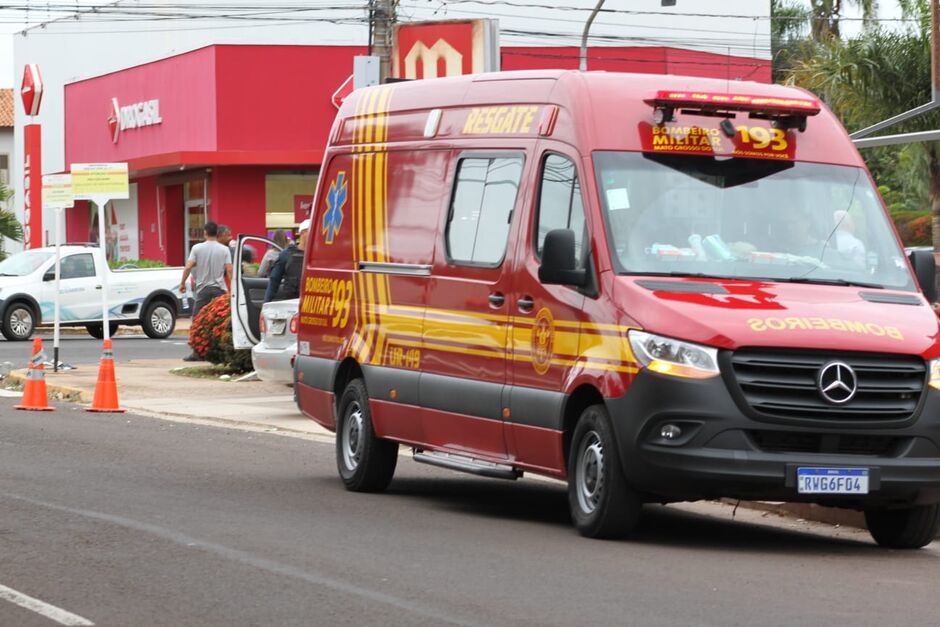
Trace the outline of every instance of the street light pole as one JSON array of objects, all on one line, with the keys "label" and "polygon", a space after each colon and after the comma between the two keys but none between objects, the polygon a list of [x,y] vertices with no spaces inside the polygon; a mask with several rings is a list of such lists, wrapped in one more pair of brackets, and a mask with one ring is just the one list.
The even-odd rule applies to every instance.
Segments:
[{"label": "street light pole", "polygon": [[[586,23],[583,31],[580,51],[579,64],[579,68],[582,72],[587,70],[587,41],[592,24],[597,14],[601,9],[604,4],[605,0],[598,0],[597,4],[593,10]],[[676,5],[676,0],[661,0],[661,6],[668,7]]]},{"label": "street light pole", "polygon": [[597,14],[606,0],[598,0],[597,4],[586,22],[583,32],[580,51],[580,57],[579,68],[582,72],[587,70],[587,42],[590,29],[593,22]]}]

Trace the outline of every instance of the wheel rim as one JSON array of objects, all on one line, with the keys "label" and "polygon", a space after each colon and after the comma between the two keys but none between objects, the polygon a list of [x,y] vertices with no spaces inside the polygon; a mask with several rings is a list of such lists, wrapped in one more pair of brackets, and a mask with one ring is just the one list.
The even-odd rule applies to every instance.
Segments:
[{"label": "wheel rim", "polygon": [[363,427],[363,423],[362,410],[358,402],[353,401],[350,405],[347,411],[347,415],[343,425],[342,440],[342,452],[344,464],[348,470],[355,471],[360,462],[362,453]]},{"label": "wheel rim", "polygon": [[33,323],[33,318],[31,312],[25,308],[18,308],[11,312],[10,321],[9,325],[12,332],[18,337],[25,337],[29,335],[32,329]]},{"label": "wheel rim", "polygon": [[575,485],[580,508],[587,514],[593,513],[598,506],[603,492],[604,484],[604,456],[603,445],[597,432],[591,431],[584,436],[579,452],[576,469]]},{"label": "wheel rim", "polygon": [[159,334],[169,334],[172,324],[172,313],[165,307],[157,307],[152,311],[150,318],[150,324],[153,330]]}]

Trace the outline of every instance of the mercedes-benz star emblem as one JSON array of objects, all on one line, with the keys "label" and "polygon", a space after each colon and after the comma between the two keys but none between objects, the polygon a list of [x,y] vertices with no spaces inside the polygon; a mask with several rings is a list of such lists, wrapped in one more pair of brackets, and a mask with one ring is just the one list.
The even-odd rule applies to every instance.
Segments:
[{"label": "mercedes-benz star emblem", "polygon": [[819,390],[824,399],[834,404],[843,404],[851,400],[857,392],[857,377],[855,371],[846,363],[839,361],[833,361],[824,365],[819,372],[818,385]]}]

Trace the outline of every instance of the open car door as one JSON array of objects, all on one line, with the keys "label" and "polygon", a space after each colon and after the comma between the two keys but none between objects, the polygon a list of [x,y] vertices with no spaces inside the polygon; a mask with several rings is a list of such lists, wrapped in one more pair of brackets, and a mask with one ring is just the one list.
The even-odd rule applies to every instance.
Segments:
[{"label": "open car door", "polygon": [[240,260],[244,259],[244,248],[249,244],[255,251],[256,255],[253,261],[259,263],[264,253],[270,248],[280,251],[280,247],[267,238],[251,235],[239,235],[236,251],[236,261],[233,265],[233,279],[231,289],[232,332],[234,349],[249,349],[260,341],[260,315],[269,279],[265,277],[259,277],[247,274],[243,269],[244,265]]}]

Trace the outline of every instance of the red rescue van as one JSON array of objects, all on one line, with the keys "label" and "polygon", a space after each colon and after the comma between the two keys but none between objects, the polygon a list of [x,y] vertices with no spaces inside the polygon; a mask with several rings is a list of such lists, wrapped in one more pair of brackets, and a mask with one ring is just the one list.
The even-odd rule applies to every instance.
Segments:
[{"label": "red rescue van", "polygon": [[933,256],[926,252],[907,259],[862,159],[836,118],[809,93],[782,86],[670,76],[541,71],[500,73],[379,86],[357,91],[343,104],[332,131],[317,192],[302,287],[295,379],[298,404],[304,413],[336,434],[338,472],[349,490],[382,491],[393,477],[400,444],[412,448],[415,460],[491,477],[516,478],[526,471],[568,481],[572,522],[587,537],[626,535],[637,521],[642,504],[723,497],[810,502],[864,510],[874,540],[891,547],[921,547],[935,538],[940,521],[940,328],[929,302],[935,300]]}]

